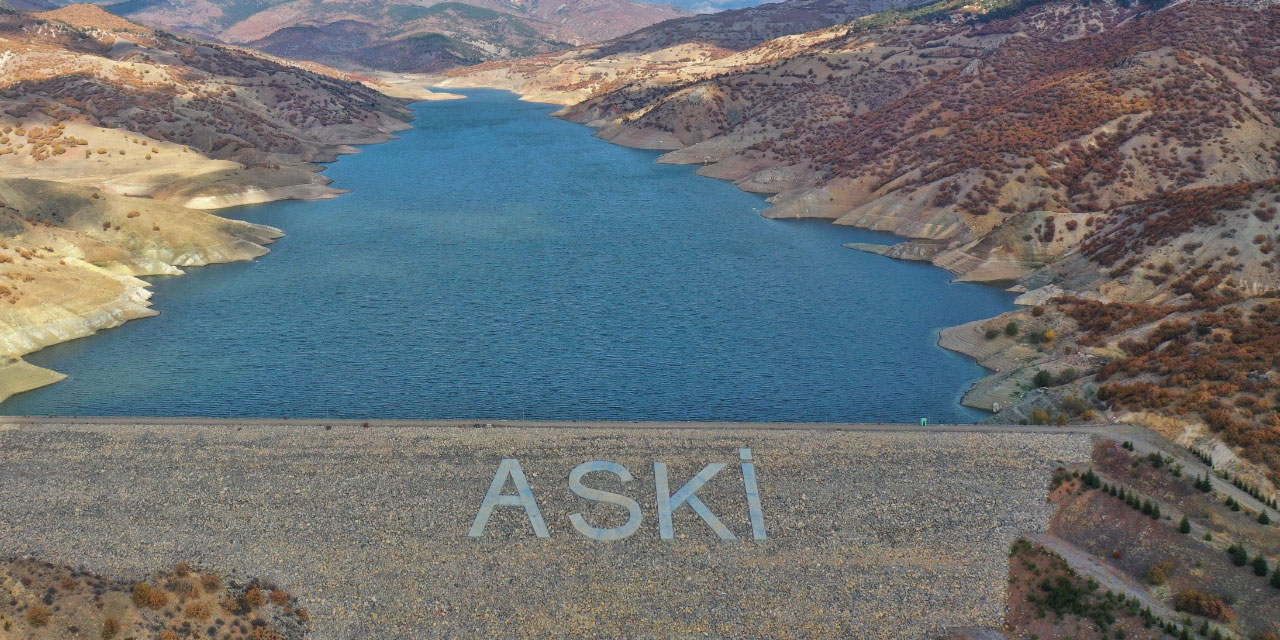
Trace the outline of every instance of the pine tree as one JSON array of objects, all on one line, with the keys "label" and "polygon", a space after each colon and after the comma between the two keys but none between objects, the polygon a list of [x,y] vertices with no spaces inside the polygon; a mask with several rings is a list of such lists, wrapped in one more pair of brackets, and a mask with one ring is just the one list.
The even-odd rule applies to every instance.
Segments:
[{"label": "pine tree", "polygon": [[1234,565],[1240,567],[1245,566],[1248,562],[1248,554],[1244,547],[1238,544],[1234,544],[1227,549]]},{"label": "pine tree", "polygon": [[1191,531],[1191,525],[1187,516],[1184,515],[1181,520],[1179,525],[1179,529],[1180,533],[1185,534],[1189,534]]},{"label": "pine tree", "polygon": [[1153,512],[1153,505],[1149,499],[1143,501],[1141,511],[1144,515],[1152,516]]},{"label": "pine tree", "polygon": [[1161,512],[1158,503],[1154,503],[1152,506],[1152,510],[1150,516],[1152,519],[1159,520],[1161,517]]},{"label": "pine tree", "polygon": [[1271,519],[1264,509],[1259,515],[1257,520],[1259,524],[1265,525],[1269,525],[1271,523]]},{"label": "pine tree", "polygon": [[1269,568],[1266,560],[1262,555],[1258,555],[1253,561],[1253,569],[1256,576],[1265,577],[1268,573]]}]

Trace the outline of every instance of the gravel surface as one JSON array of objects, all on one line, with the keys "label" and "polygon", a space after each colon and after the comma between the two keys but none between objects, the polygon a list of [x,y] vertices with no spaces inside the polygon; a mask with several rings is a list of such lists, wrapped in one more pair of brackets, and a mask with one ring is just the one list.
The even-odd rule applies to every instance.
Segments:
[{"label": "gravel surface", "polygon": [[[1060,462],[1086,462],[1091,448],[1088,434],[867,432],[728,429],[479,428],[245,425],[0,425],[0,555],[29,554],[127,578],[184,561],[280,583],[312,611],[316,638],[555,637],[808,637],[917,638],[949,628],[1002,625],[1009,545],[1020,534],[1042,532],[1052,513],[1046,499],[1049,472]],[[594,459],[617,461],[635,476],[626,486],[609,473],[587,474],[585,484],[637,499],[644,520],[635,535],[614,543],[589,540],[574,530],[567,515],[578,511],[595,527],[617,527],[627,520],[627,508],[580,499],[567,489],[570,469]],[[653,462],[666,462],[673,494],[710,461],[727,465],[696,494],[739,539],[721,542],[687,504],[673,513],[675,540],[659,540]],[[466,536],[502,457],[520,459],[551,537],[537,538],[522,508],[498,506],[479,541]],[[752,541],[738,448],[753,449],[768,540]]]}]

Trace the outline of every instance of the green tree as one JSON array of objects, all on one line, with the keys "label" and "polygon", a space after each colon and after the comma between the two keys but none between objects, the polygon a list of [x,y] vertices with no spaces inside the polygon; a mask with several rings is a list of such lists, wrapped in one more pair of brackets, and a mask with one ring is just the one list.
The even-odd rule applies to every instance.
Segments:
[{"label": "green tree", "polygon": [[1235,566],[1242,567],[1248,563],[1248,554],[1244,547],[1238,544],[1234,544],[1227,548],[1227,553],[1231,556],[1232,562]]},{"label": "green tree", "polygon": [[1019,331],[1018,323],[1011,321],[1005,326],[1004,331],[1007,336],[1013,337],[1017,335]]},{"label": "green tree", "polygon": [[1053,382],[1053,376],[1048,371],[1041,369],[1033,376],[1033,384],[1037,387],[1045,387],[1050,386]]},{"label": "green tree", "polygon": [[1259,515],[1257,520],[1259,524],[1265,525],[1269,525],[1271,523],[1271,519],[1264,509]]},{"label": "green tree", "polygon": [[1191,531],[1191,525],[1187,516],[1184,515],[1181,520],[1179,526],[1179,532],[1183,534],[1189,534]]},{"label": "green tree", "polygon": [[1267,561],[1262,555],[1258,555],[1253,561],[1253,569],[1256,576],[1265,577],[1268,573],[1269,569]]}]

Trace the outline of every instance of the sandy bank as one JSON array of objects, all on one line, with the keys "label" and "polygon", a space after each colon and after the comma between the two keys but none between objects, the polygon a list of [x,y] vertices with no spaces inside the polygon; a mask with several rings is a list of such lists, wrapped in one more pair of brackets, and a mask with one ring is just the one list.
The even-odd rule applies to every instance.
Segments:
[{"label": "sandy bank", "polygon": [[0,402],[16,394],[51,384],[65,379],[66,375],[36,366],[16,358],[5,361],[0,361]]}]

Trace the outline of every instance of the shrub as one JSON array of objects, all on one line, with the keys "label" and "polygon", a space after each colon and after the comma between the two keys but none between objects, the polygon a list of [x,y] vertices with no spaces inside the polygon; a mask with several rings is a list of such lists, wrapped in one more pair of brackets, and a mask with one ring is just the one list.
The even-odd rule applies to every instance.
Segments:
[{"label": "shrub", "polygon": [[1233,564],[1238,567],[1244,567],[1248,562],[1248,554],[1244,547],[1238,544],[1234,544],[1227,548],[1227,552],[1230,556]]},{"label": "shrub", "polygon": [[222,585],[221,577],[216,573],[206,573],[201,576],[201,583],[205,591],[209,593],[213,593],[220,589]]},{"label": "shrub", "polygon": [[52,614],[51,610],[45,606],[37,604],[32,606],[28,611],[26,615],[27,621],[34,627],[42,627],[48,624]]},{"label": "shrub", "polygon": [[1232,613],[1226,603],[1219,597],[1194,590],[1182,590],[1174,596],[1174,606],[1175,610],[1224,622],[1230,620]]},{"label": "shrub", "polygon": [[261,606],[265,603],[265,597],[262,592],[261,589],[255,586],[247,590],[244,597],[246,602],[251,609],[255,609]]},{"label": "shrub", "polygon": [[269,592],[268,598],[271,603],[283,607],[289,603],[290,597],[286,591],[279,589],[274,589]]},{"label": "shrub", "polygon": [[187,606],[184,613],[186,617],[195,620],[207,620],[211,615],[211,608],[207,603],[201,602],[194,602]]},{"label": "shrub", "polygon": [[999,336],[1001,330],[994,328],[990,328],[986,330],[985,335],[986,339],[990,340],[994,339]]},{"label": "shrub", "polygon": [[1168,580],[1170,572],[1172,569],[1172,563],[1165,561],[1152,566],[1148,573],[1148,579],[1149,583],[1155,586],[1159,586],[1165,584]]},{"label": "shrub", "polygon": [[120,623],[115,617],[108,617],[104,620],[100,636],[104,640],[110,640],[116,636],[120,631],[121,627]]},{"label": "shrub", "polygon": [[1033,384],[1037,387],[1045,387],[1050,386],[1053,382],[1053,375],[1044,369],[1037,371],[1033,378]]},{"label": "shrub", "polygon": [[1264,509],[1259,515],[1257,519],[1258,523],[1264,525],[1270,525],[1271,521],[1269,516]]},{"label": "shrub", "polygon": [[1191,525],[1188,518],[1184,515],[1181,520],[1179,526],[1179,532],[1183,534],[1189,534],[1191,531]]},{"label": "shrub", "polygon": [[1265,558],[1261,554],[1253,559],[1253,569],[1256,576],[1264,577],[1268,574],[1269,570],[1268,564]]},{"label": "shrub", "polygon": [[1019,331],[1019,328],[1016,322],[1011,321],[1005,326],[1004,331],[1007,336],[1013,337],[1017,335]]},{"label": "shrub", "polygon": [[139,608],[146,608],[150,603],[152,592],[151,586],[146,582],[136,584],[132,592],[132,598],[135,605]]}]

